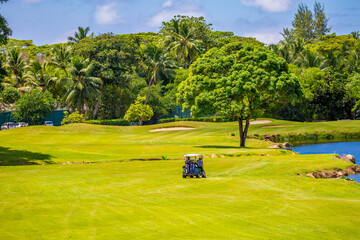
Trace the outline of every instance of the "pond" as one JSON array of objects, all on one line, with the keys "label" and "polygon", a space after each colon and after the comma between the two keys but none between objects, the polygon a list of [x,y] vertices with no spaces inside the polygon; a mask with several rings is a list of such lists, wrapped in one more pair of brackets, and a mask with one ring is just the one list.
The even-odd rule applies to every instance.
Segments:
[{"label": "pond", "polygon": [[[358,142],[334,142],[328,143],[308,144],[300,145],[291,147],[292,150],[301,154],[330,154],[335,152],[341,156],[344,154],[350,154],[354,156],[355,156],[356,164],[360,165],[360,141],[356,141]],[[355,175],[348,176],[348,177],[360,183],[360,173]]]}]

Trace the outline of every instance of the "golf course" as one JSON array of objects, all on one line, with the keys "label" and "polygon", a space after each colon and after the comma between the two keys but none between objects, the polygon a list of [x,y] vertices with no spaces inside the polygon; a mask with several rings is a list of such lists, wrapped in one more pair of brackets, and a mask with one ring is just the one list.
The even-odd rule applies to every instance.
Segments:
[{"label": "golf course", "polygon": [[[359,239],[360,213],[360,184],[346,179],[316,179],[305,177],[306,173],[319,170],[344,169],[353,164],[334,158],[334,154],[300,155],[288,150],[271,149],[272,142],[251,138],[246,141],[246,148],[239,148],[238,127],[236,122],[217,123],[192,122],[188,121],[145,126],[124,127],[83,124],[71,124],[59,127],[37,126],[0,131],[0,239],[195,239]],[[306,123],[263,119],[260,123],[250,125],[249,134],[273,134],[329,132],[339,129],[343,132],[360,132],[360,121],[345,121]],[[208,178],[182,178],[183,154],[198,153],[204,155],[204,167]]]}]

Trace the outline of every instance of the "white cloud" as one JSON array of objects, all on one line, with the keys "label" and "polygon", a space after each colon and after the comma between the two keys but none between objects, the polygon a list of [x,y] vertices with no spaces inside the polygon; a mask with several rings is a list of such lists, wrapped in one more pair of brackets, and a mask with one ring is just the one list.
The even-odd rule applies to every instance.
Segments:
[{"label": "white cloud", "polygon": [[204,11],[200,8],[200,6],[196,4],[194,0],[181,1],[179,0],[167,0],[163,3],[162,7],[158,13],[151,17],[150,22],[149,20],[148,25],[152,27],[156,27],[156,26],[160,27],[162,22],[171,20],[175,15],[181,15],[192,16],[196,17],[205,16],[205,15]]},{"label": "white cloud", "polygon": [[168,0],[164,2],[162,6],[163,8],[167,7],[171,7],[173,3],[173,0]]},{"label": "white cloud", "polygon": [[120,15],[117,13],[116,4],[117,3],[110,3],[108,4],[103,5],[99,6],[96,6],[96,10],[94,14],[95,21],[96,23],[101,25],[116,24],[122,22]]},{"label": "white cloud", "polygon": [[249,6],[253,6],[260,7],[263,11],[270,12],[283,12],[289,10],[289,8],[291,0],[240,0],[242,4]]},{"label": "white cloud", "polygon": [[279,42],[282,38],[281,33],[280,35],[281,29],[277,28],[267,28],[269,29],[264,29],[253,32],[245,33],[244,36],[247,37],[252,37],[257,39],[257,40],[267,44],[271,44],[273,43],[275,44]]}]

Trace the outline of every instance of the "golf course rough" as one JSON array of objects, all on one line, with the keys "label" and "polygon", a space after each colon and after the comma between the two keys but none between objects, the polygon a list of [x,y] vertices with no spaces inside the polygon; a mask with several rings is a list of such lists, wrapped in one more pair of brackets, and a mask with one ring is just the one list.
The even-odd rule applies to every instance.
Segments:
[{"label": "golf course rough", "polygon": [[[289,155],[285,150],[268,149],[268,143],[254,139],[248,142],[249,149],[237,149],[238,139],[229,135],[237,129],[230,123],[182,123],[178,126],[196,128],[188,131],[149,132],[154,126],[140,127],[111,127],[84,125],[70,125],[57,128],[33,127],[0,132],[0,159],[7,166],[0,166],[0,239],[195,239],[290,239],[359,239],[360,213],[360,184],[342,179],[316,179],[298,176],[310,172],[327,169],[344,169],[353,164],[334,159],[332,155]],[[226,153],[240,154],[240,157],[210,158],[203,160],[208,179],[182,179],[183,154],[192,152],[215,154]],[[137,154],[148,158],[168,155],[171,160],[157,161],[127,161]],[[56,165],[68,160],[81,161],[87,158],[94,164]],[[37,165],[16,165],[24,162]],[[278,127],[266,130],[277,131]],[[290,121],[288,125],[297,125]],[[271,156],[259,156],[264,153]],[[249,130],[256,132],[256,127]]]}]

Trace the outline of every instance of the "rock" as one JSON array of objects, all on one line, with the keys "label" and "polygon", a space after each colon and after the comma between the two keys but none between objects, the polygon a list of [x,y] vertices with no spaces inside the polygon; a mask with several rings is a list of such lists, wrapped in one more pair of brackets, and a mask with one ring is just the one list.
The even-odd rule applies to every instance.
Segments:
[{"label": "rock", "polygon": [[352,175],[356,173],[356,166],[354,165],[352,166],[348,166],[347,170],[348,174],[348,175]]},{"label": "rock", "polygon": [[350,154],[346,155],[343,159],[343,160],[348,161],[354,163],[355,163],[355,157],[353,155]]},{"label": "rock", "polygon": [[356,173],[360,173],[360,166],[356,165],[355,166],[355,171]]},{"label": "rock", "polygon": [[283,147],[279,144],[275,144],[270,147],[271,148],[279,149]]},{"label": "rock", "polygon": [[317,178],[316,174],[312,172],[310,173],[309,173],[306,175],[315,179],[316,178]]},{"label": "rock", "polygon": [[221,158],[225,158],[225,156],[224,155],[220,155]]},{"label": "rock", "polygon": [[209,158],[210,157],[206,155],[202,156],[205,158]]},{"label": "rock", "polygon": [[292,145],[292,144],[288,142],[284,142],[286,143],[283,143],[283,147],[291,147]]},{"label": "rock", "polygon": [[347,170],[338,170],[338,172],[337,172],[339,177],[344,176],[348,176],[349,175]]},{"label": "rock", "polygon": [[217,158],[217,155],[213,154],[212,153],[211,158]]}]

